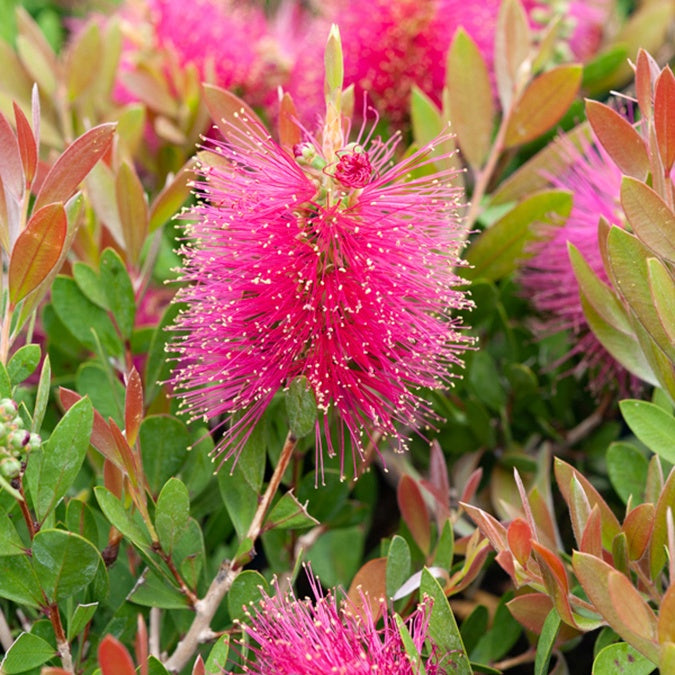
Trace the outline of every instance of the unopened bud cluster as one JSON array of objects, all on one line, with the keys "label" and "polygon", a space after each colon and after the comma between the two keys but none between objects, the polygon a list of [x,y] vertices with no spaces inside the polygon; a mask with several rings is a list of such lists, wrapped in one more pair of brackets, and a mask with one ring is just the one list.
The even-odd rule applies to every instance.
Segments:
[{"label": "unopened bud cluster", "polygon": [[18,407],[11,398],[0,399],[0,476],[7,479],[15,478],[21,472],[21,462],[30,451],[40,447],[41,441],[40,436],[25,429],[23,420],[18,413]]}]

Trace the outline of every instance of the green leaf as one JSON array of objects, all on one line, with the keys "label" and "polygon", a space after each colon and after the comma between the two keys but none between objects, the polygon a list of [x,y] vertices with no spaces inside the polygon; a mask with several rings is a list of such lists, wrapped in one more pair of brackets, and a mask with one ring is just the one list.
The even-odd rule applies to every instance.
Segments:
[{"label": "green leaf", "polygon": [[405,623],[398,614],[393,614],[408,660],[413,672],[417,675],[426,675],[426,670],[423,661],[419,652]]},{"label": "green leaf", "polygon": [[138,264],[140,253],[148,231],[149,215],[147,200],[143,186],[132,164],[123,160],[116,175],[115,186],[116,199],[124,240],[126,253],[132,264]]},{"label": "green leaf", "polygon": [[106,295],[108,305],[113,314],[123,337],[130,338],[134,325],[136,306],[134,290],[127,270],[119,255],[112,248],[107,248],[102,253],[100,263],[100,280]]},{"label": "green leaf", "polygon": [[252,521],[258,505],[258,492],[243,478],[241,470],[237,470],[237,464],[232,473],[221,471],[216,476],[221,497],[240,540],[244,538]]},{"label": "green leaf", "polygon": [[481,278],[491,280],[501,279],[516,270],[521,261],[530,256],[526,251],[527,244],[537,238],[532,225],[536,223],[544,223],[550,225],[561,225],[570,214],[572,206],[572,197],[570,193],[562,190],[544,190],[527,197],[513,208],[479,236],[469,249],[466,257],[472,268],[462,270],[463,276],[469,279]]},{"label": "green leaf", "polygon": [[78,604],[70,617],[68,622],[67,635],[68,640],[71,641],[82,632],[93,617],[99,604],[98,601],[86,604]]},{"label": "green leaf", "polygon": [[655,670],[655,664],[650,661],[630,645],[624,642],[618,642],[610,645],[602,649],[598,654],[593,663],[592,671],[592,675],[648,675]]},{"label": "green leaf", "polygon": [[165,577],[161,577],[154,573],[148,570],[144,575],[141,583],[137,584],[129,596],[130,600],[142,606],[176,610],[189,608],[188,602],[186,598],[177,587],[170,583]]},{"label": "green leaf", "polygon": [[317,413],[317,407],[314,393],[309,385],[306,377],[302,376],[294,379],[290,384],[285,393],[285,401],[289,424],[290,432],[298,439],[308,435],[314,431],[316,425]]},{"label": "green leaf", "polygon": [[224,672],[228,660],[230,636],[224,633],[216,642],[213,646],[205,663],[205,675],[220,675]]},{"label": "green leaf", "polygon": [[486,350],[474,352],[468,365],[467,382],[470,391],[481,401],[494,411],[501,411],[506,404],[507,399],[505,390],[500,380],[500,375],[493,357]]},{"label": "green leaf", "polygon": [[409,546],[406,540],[402,537],[395,534],[391,541],[387,555],[386,578],[386,589],[387,597],[392,598],[410,575],[411,565],[411,555]]},{"label": "green leaf", "polygon": [[158,658],[152,655],[148,659],[148,675],[170,675],[169,672]]},{"label": "green leaf", "polygon": [[648,461],[642,453],[631,444],[622,442],[614,442],[608,448],[606,458],[608,474],[613,487],[624,503],[628,502],[629,496],[633,496],[633,504],[640,503],[645,490],[648,468]]},{"label": "green leaf", "polygon": [[455,675],[471,675],[472,671],[456,621],[444,592],[436,578],[427,570],[423,568],[420,590],[421,596],[427,595],[434,601],[430,616],[429,625],[429,634],[441,653],[450,653]]},{"label": "green leaf", "polygon": [[259,573],[253,570],[244,570],[234,580],[227,596],[228,611],[231,618],[242,620],[246,616],[244,608],[256,603],[262,598],[261,590],[269,594],[269,585],[263,576]]},{"label": "green leaf", "polygon": [[143,525],[133,518],[130,512],[126,510],[119,500],[109,491],[104,487],[98,486],[94,488],[94,493],[101,509],[103,513],[110,523],[117,529],[132,543],[142,550],[149,552],[151,543],[150,535]]},{"label": "green leaf", "polygon": [[649,258],[647,261],[649,277],[649,285],[657,314],[669,340],[675,344],[675,304],[672,300],[675,296],[675,281],[669,271],[663,263],[656,258]]},{"label": "green leaf", "polygon": [[265,521],[264,529],[303,529],[319,524],[319,521],[314,518],[307,512],[306,505],[301,504],[292,492],[286,492],[276,503],[271,510]]},{"label": "green leaf", "polygon": [[116,377],[112,370],[105,367],[98,361],[86,361],[78,367],[75,380],[77,392],[83,396],[87,396],[91,401],[95,409],[101,414],[104,419],[112,418],[120,428],[124,428],[123,406],[125,391],[123,383]]},{"label": "green leaf", "polygon": [[0,557],[0,597],[10,600],[20,605],[36,608],[45,602],[40,590],[40,584],[27,555],[22,555]]},{"label": "green leaf", "polygon": [[554,607],[545,619],[541,634],[537,642],[535,661],[534,675],[547,675],[550,660],[552,652],[561,622],[560,616]]},{"label": "green leaf", "polygon": [[671,463],[675,465],[675,417],[654,404],[649,402],[629,399],[619,403],[622,415],[631,430],[650,450]]},{"label": "green leaf", "polygon": [[513,597],[513,593],[507,593],[501,598],[494,615],[492,626],[480,639],[470,655],[471,661],[480,663],[496,661],[505,656],[517,641],[522,633],[522,628],[510,612],[506,603]]},{"label": "green leaf", "polygon": [[36,393],[35,405],[32,417],[31,432],[36,433],[40,432],[44,418],[46,412],[50,394],[51,378],[51,365],[48,353],[44,359]]},{"label": "green leaf", "polygon": [[328,531],[322,535],[306,555],[315,573],[326,587],[339,586],[347,587],[361,565],[364,550],[365,536],[362,527],[347,527]]},{"label": "green leaf", "polygon": [[582,79],[582,67],[578,65],[564,65],[555,67],[541,74],[530,83],[515,104],[507,126],[505,137],[505,147],[510,148],[533,140],[549,129],[561,119],[576,97]]},{"label": "green leaf", "polygon": [[185,460],[188,447],[190,443],[190,437],[185,423],[172,416],[164,415],[152,415],[145,418],[141,424],[139,434],[143,466],[150,489],[153,494],[157,494],[168,479],[177,473]]},{"label": "green leaf", "polygon": [[27,548],[19,535],[11,517],[0,504],[0,557],[17,555],[25,553]]},{"label": "green leaf", "polygon": [[59,602],[70,597],[86,587],[95,577],[99,563],[104,564],[97,549],[87,540],[80,536],[63,530],[43,529],[36,534],[32,544],[32,558],[33,566],[46,596],[53,602]]},{"label": "green leaf", "polygon": [[0,396],[3,398],[11,398],[12,394],[12,386],[9,375],[6,368],[4,364],[0,363]]},{"label": "green leaf", "polygon": [[38,667],[57,655],[57,653],[53,646],[43,639],[30,633],[22,632],[10,647],[1,664],[1,672],[7,675],[13,675],[19,673],[23,673]]},{"label": "green leaf", "polygon": [[34,372],[38,365],[40,360],[41,354],[40,346],[36,344],[29,344],[23,346],[16,351],[10,359],[7,365],[7,371],[13,385],[21,383]]},{"label": "green leaf", "polygon": [[109,310],[108,302],[104,288],[99,274],[94,269],[84,262],[76,261],[72,267],[72,274],[79,288],[85,296],[95,304],[105,310]]},{"label": "green leaf", "polygon": [[483,164],[490,147],[495,115],[495,104],[487,66],[483,57],[475,42],[461,26],[455,34],[449,51],[446,72],[451,126],[467,162],[475,169],[479,169]]},{"label": "green leaf", "polygon": [[74,279],[58,275],[52,286],[52,303],[57,316],[72,335],[83,345],[92,352],[96,352],[98,347],[97,342],[93,334],[97,335],[105,349],[117,357],[123,353],[123,347],[120,339],[106,311],[91,302],[79,289]]},{"label": "green leaf", "polygon": [[38,521],[43,522],[72,485],[83,463],[88,448],[93,422],[93,409],[91,403],[87,398],[83,398],[70,408],[58,424],[41,450],[30,453],[26,473],[26,477]]},{"label": "green leaf", "polygon": [[170,478],[161,490],[157,502],[155,514],[155,525],[160,543],[164,551],[169,554],[173,552],[175,545],[186,529],[190,513],[190,501],[187,489],[183,483],[177,478]]},{"label": "green leaf", "polygon": [[190,194],[192,181],[194,177],[194,159],[190,159],[162,189],[153,201],[150,209],[148,230],[150,234],[173,218]]},{"label": "green leaf", "polygon": [[159,382],[167,380],[170,376],[171,368],[167,345],[170,333],[165,329],[173,323],[179,312],[186,307],[180,303],[173,303],[168,306],[152,336],[145,367],[145,393],[146,403],[152,402],[159,391]]}]

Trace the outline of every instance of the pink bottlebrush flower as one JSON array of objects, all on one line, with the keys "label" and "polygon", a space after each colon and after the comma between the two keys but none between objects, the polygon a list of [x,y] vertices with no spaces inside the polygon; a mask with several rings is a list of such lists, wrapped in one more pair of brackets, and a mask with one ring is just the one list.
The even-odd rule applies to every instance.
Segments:
[{"label": "pink bottlebrush flower", "polygon": [[[252,675],[297,675],[323,675],[331,673],[346,675],[412,675],[419,670],[412,665],[406,651],[393,615],[388,610],[384,598],[381,604],[382,628],[376,626],[377,620],[365,595],[359,609],[347,600],[339,604],[335,592],[329,591],[324,596],[318,580],[309,572],[309,578],[314,598],[297,599],[293,593],[282,594],[277,583],[275,597],[265,594],[257,607],[245,609],[249,621],[240,625],[250,642],[249,647],[255,658],[248,661],[245,668]],[[428,628],[431,603],[426,598],[407,620],[406,625],[417,651],[421,654],[428,637]],[[427,675],[440,675],[451,672],[451,655],[445,656],[447,668],[440,664],[436,650],[432,648],[430,655],[422,658]]]},{"label": "pink bottlebrush flower", "polygon": [[[322,4],[322,19],[327,27],[332,22],[339,26],[345,55],[345,85],[354,84],[357,103],[362,100],[363,92],[367,92],[373,105],[391,121],[399,123],[408,116],[410,94],[414,84],[439,103],[444,82],[446,54],[455,32],[461,25],[474,38],[491,68],[493,61],[494,32],[500,0],[488,0],[480,3],[461,0],[378,0],[368,3],[351,0],[329,0]],[[323,39],[315,39],[299,54],[287,87],[295,99],[303,101],[303,109],[314,111],[322,111]],[[326,35],[325,28],[315,29],[318,36]],[[307,117],[308,124],[315,121]]]},{"label": "pink bottlebrush flower", "polygon": [[561,16],[565,43],[570,53],[571,58],[586,61],[597,53],[601,43],[605,27],[610,17],[612,10],[612,0],[585,0],[581,1],[567,0],[524,0],[523,4],[535,28],[544,29],[555,16]]},{"label": "pink bottlebrush flower", "polygon": [[[385,143],[362,130],[356,143],[324,142],[325,151],[312,137],[289,153],[274,141],[258,121],[247,118],[243,110],[236,123],[228,126],[226,142],[215,142],[208,148],[198,187],[204,201],[192,210],[183,279],[190,283],[178,292],[177,300],[187,304],[175,327],[182,333],[175,346],[180,355],[173,380],[188,413],[213,419],[225,416],[228,429],[217,451],[235,456],[276,393],[298,377],[306,376],[320,411],[316,427],[317,457],[322,467],[322,443],[344,463],[346,434],[350,437],[355,464],[364,442],[376,432],[391,436],[400,450],[406,445],[405,427],[419,428],[435,418],[418,389],[443,387],[451,381],[449,366],[457,363],[470,342],[450,315],[453,310],[470,306],[453,271],[464,243],[464,232],[457,215],[460,194],[451,184],[452,170],[434,171],[429,146],[395,164],[393,160],[399,134]],[[331,436],[331,421],[337,421],[337,436]]]},{"label": "pink bottlebrush flower", "polygon": [[560,330],[570,330],[577,344],[564,359],[577,355],[582,355],[584,366],[596,371],[591,386],[595,392],[612,385],[623,391],[636,385],[624,368],[612,358],[589,328],[579,298],[579,289],[567,251],[567,242],[572,243],[581,253],[593,271],[604,283],[608,282],[598,242],[598,222],[602,215],[610,224],[622,226],[624,218],[619,199],[622,174],[601,146],[595,144],[582,153],[570,143],[567,150],[574,159],[567,171],[551,178],[552,185],[572,192],[573,206],[569,217],[563,226],[550,228],[549,236],[532,246],[534,256],[526,262],[521,279],[524,293],[545,318],[537,327],[539,334],[551,334]]}]

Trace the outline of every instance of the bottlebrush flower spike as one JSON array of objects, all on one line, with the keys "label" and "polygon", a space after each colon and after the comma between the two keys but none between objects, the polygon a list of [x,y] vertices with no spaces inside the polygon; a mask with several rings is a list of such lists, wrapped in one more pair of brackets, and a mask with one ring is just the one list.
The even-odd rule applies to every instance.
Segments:
[{"label": "bottlebrush flower spike", "polygon": [[622,172],[597,143],[582,153],[569,142],[568,151],[575,159],[563,175],[550,177],[554,186],[571,191],[573,196],[573,208],[564,226],[552,228],[549,236],[533,245],[534,256],[528,260],[521,277],[524,293],[545,318],[536,327],[540,334],[551,334],[560,330],[570,330],[577,342],[566,358],[582,355],[584,365],[595,372],[590,388],[597,392],[608,386],[617,387],[623,392],[639,385],[609,354],[589,328],[579,298],[579,288],[567,251],[567,241],[577,248],[599,279],[608,284],[598,241],[598,222],[601,215],[611,224],[622,226],[624,218],[619,199]]},{"label": "bottlebrush flower spike", "polygon": [[[362,602],[362,609],[358,609],[347,601],[339,604],[334,591],[323,594],[319,582],[310,572],[309,577],[313,598],[297,599],[292,592],[282,595],[277,584],[274,598],[265,594],[257,607],[245,609],[248,621],[241,624],[243,632],[251,641],[248,645],[255,658],[246,664],[246,672],[256,675],[275,673],[279,675],[322,675],[329,673],[356,675],[370,675],[374,673],[390,673],[398,675],[411,675],[419,671],[412,664],[405,648],[393,615],[388,612],[386,602],[382,601],[383,626],[376,628],[377,617],[373,616],[368,602]],[[427,636],[431,603],[425,599],[407,620],[406,625],[417,651],[421,653]],[[427,675],[441,675],[449,671],[439,664],[437,651],[432,648],[431,655],[422,658]]]},{"label": "bottlebrush flower spike", "polygon": [[[465,232],[456,212],[462,195],[452,186],[453,170],[435,171],[429,145],[397,163],[393,162],[399,135],[383,142],[362,126],[355,143],[346,143],[335,102],[330,103],[323,141],[309,137],[291,152],[281,148],[245,109],[220,123],[227,137],[206,147],[197,188],[203,201],[192,210],[182,277],[188,283],[176,296],[187,307],[177,318],[175,348],[179,355],[172,381],[188,414],[213,420],[224,416],[227,428],[216,452],[235,457],[275,394],[301,375],[307,378],[321,412],[316,423],[317,457],[322,468],[322,444],[331,456],[338,452],[343,470],[346,436],[351,440],[354,462],[374,433],[392,437],[398,450],[406,448],[406,427],[418,429],[436,418],[418,390],[448,386],[454,376],[450,371],[471,342],[450,312],[470,306],[453,271],[459,263]],[[331,421],[337,421],[337,436],[331,436]]]}]

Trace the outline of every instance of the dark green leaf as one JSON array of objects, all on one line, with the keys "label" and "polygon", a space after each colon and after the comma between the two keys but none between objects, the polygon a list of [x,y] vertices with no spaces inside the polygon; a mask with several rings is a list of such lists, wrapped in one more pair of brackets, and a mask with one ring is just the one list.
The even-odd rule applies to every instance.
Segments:
[{"label": "dark green leaf", "polygon": [[310,527],[314,525],[318,525],[319,521],[314,518],[307,512],[306,505],[301,504],[292,492],[288,492],[275,504],[265,521],[265,528],[268,529],[278,528],[283,529],[301,529]]},{"label": "dark green leaf", "polygon": [[141,583],[136,585],[129,597],[130,600],[138,604],[148,607],[157,607],[163,609],[188,609],[188,602],[186,598],[177,587],[169,583],[167,579],[160,577],[153,572],[147,571],[144,576]]},{"label": "dark green leaf", "polygon": [[178,419],[167,415],[152,415],[145,418],[141,424],[139,434],[143,465],[150,489],[153,494],[157,494],[168,479],[177,473],[185,460],[190,441],[190,437],[185,423]]},{"label": "dark green leaf", "polygon": [[32,562],[45,594],[51,601],[58,602],[70,597],[87,586],[95,577],[98,565],[103,563],[98,551],[90,542],[76,534],[56,529],[43,529],[36,534],[32,546]]},{"label": "dark green leaf", "polygon": [[104,487],[98,486],[94,488],[95,496],[103,513],[112,525],[117,529],[132,543],[142,550],[146,551],[150,551],[151,540],[150,535],[142,524],[132,517],[131,513],[127,511],[118,499],[109,491]]},{"label": "dark green leaf", "polygon": [[554,607],[547,616],[537,643],[537,647],[535,659],[535,675],[547,675],[550,659],[561,622],[560,616]]},{"label": "dark green leaf", "polygon": [[18,533],[12,519],[1,505],[0,508],[0,557],[9,556],[13,556],[25,553],[26,547]]},{"label": "dark green leaf", "polygon": [[391,541],[387,557],[386,576],[386,589],[387,597],[392,598],[397,591],[410,576],[411,562],[411,555],[409,546],[406,540],[402,537],[395,534]]},{"label": "dark green leaf", "polygon": [[238,575],[232,584],[227,596],[228,610],[231,618],[241,620],[245,618],[244,608],[255,603],[261,599],[261,589],[269,594],[269,585],[263,576],[258,572],[251,570],[245,570]]},{"label": "dark green leaf", "polygon": [[285,399],[290,431],[298,439],[308,435],[314,431],[317,417],[317,407],[314,393],[308,383],[307,378],[301,376],[293,380],[285,393]]},{"label": "dark green leaf", "polygon": [[165,329],[173,323],[177,315],[184,306],[179,303],[173,303],[168,306],[157,327],[153,334],[148,352],[148,356],[145,367],[145,375],[144,380],[146,387],[145,395],[147,403],[153,401],[159,391],[159,383],[168,379],[171,371],[170,360],[167,353],[166,346],[171,334]]},{"label": "dark green leaf", "polygon": [[613,487],[625,504],[632,494],[634,503],[640,503],[645,490],[648,468],[648,460],[638,449],[629,443],[621,442],[615,442],[610,445],[607,451],[606,458],[608,474]]},{"label": "dark green leaf", "polygon": [[474,395],[494,411],[501,411],[506,404],[506,393],[500,381],[500,376],[494,360],[487,351],[479,351],[474,353],[468,365],[467,384]]},{"label": "dark green leaf", "polygon": [[105,367],[96,361],[87,361],[80,365],[76,374],[76,389],[79,394],[89,397],[94,407],[106,420],[110,417],[122,428],[124,419],[123,414],[123,405],[125,393],[124,385],[115,375],[111,369]]},{"label": "dark green leaf", "polygon": [[1,672],[7,675],[12,675],[25,672],[42,665],[57,654],[56,650],[47,642],[41,638],[33,634],[24,632],[20,634],[8,651],[1,665]]},{"label": "dark green leaf", "polygon": [[36,608],[45,602],[40,589],[40,584],[27,555],[15,555],[13,556],[0,557],[0,596],[18,604]]},{"label": "dark green leaf", "polygon": [[221,675],[225,670],[228,658],[230,636],[226,633],[215,643],[210,652],[205,664],[205,675]]},{"label": "dark green leaf", "polygon": [[99,604],[98,601],[86,604],[78,604],[70,617],[68,622],[67,637],[70,642],[83,631],[86,626],[93,617]]}]

